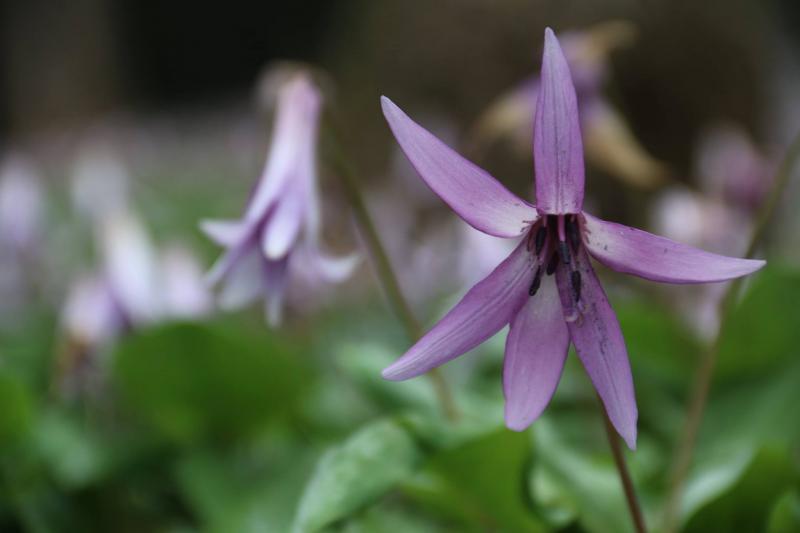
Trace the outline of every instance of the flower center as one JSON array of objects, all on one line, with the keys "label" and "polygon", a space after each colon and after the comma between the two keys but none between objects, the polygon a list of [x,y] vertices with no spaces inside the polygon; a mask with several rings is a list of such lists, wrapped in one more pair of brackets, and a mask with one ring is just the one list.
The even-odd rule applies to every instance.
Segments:
[{"label": "flower center", "polygon": [[541,285],[542,271],[542,266],[545,266],[544,273],[551,276],[561,262],[570,269],[570,283],[573,297],[576,303],[581,300],[581,276],[575,260],[581,244],[577,215],[569,214],[566,215],[547,215],[534,225],[528,233],[527,249],[533,253],[535,273],[529,289],[529,295],[534,296]]}]

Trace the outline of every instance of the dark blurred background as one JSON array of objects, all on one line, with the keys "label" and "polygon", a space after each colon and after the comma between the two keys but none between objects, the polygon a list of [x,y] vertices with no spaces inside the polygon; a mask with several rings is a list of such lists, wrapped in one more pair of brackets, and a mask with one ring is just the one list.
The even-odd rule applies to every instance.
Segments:
[{"label": "dark blurred background", "polygon": [[791,0],[723,0],[702,2],[657,0],[588,2],[572,1],[425,1],[391,2],[351,1],[249,2],[238,0],[225,3],[176,1],[80,0],[69,2],[6,0],[2,3],[0,134],[5,142],[18,142],[53,128],[79,125],[111,113],[168,111],[194,106],[211,106],[250,95],[261,68],[277,59],[296,59],[321,64],[332,72],[350,116],[371,133],[381,127],[376,95],[387,92],[400,101],[452,113],[467,123],[493,97],[535,69],[542,30],[546,24],[560,30],[584,27],[594,22],[619,18],[634,21],[640,32],[636,44],[614,55],[613,98],[625,102],[625,112],[643,143],[658,157],[688,165],[692,140],[700,125],[719,118],[740,122],[757,135],[766,136],[766,124],[760,119],[774,103],[768,85],[779,75],[794,76],[797,42],[798,3]]}]

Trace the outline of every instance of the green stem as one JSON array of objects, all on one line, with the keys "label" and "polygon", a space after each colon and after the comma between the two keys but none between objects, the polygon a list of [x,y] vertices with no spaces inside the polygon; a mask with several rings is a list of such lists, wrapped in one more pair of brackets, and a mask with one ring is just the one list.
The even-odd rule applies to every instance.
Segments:
[{"label": "green stem", "polygon": [[[687,417],[679,446],[675,455],[665,516],[665,531],[672,532],[678,528],[680,506],[685,483],[691,465],[693,454],[706,406],[719,353],[722,333],[736,302],[744,278],[736,278],[728,287],[719,305],[720,325],[714,340],[702,356],[697,369],[687,412]],[[800,153],[800,133],[790,146],[778,170],[770,193],[760,208],[751,237],[744,255],[751,259],[765,235],[770,222],[787,186]]]},{"label": "green stem", "polygon": [[619,437],[605,411],[602,401],[598,396],[598,400],[603,416],[605,429],[608,439],[614,461],[618,472],[634,527],[636,533],[646,533],[647,530],[643,515],[640,507],[633,482],[627,467]]},{"label": "green stem", "polygon": [[[329,137],[330,159],[336,173],[341,181],[363,239],[369,251],[376,274],[384,290],[390,305],[402,323],[407,335],[413,343],[422,336],[422,329],[415,317],[401,289],[396,275],[363,198],[355,172],[344,157],[336,142],[336,135],[332,133]],[[442,411],[449,420],[454,421],[458,419],[458,412],[453,395],[444,377],[438,369],[433,369],[427,373]]]}]

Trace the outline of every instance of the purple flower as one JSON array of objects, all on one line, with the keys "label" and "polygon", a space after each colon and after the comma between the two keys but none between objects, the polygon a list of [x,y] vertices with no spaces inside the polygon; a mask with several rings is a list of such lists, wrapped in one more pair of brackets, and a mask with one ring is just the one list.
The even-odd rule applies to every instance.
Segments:
[{"label": "purple flower", "polygon": [[224,282],[219,298],[220,306],[230,309],[244,306],[263,294],[266,299],[266,314],[269,322],[274,325],[280,321],[288,276],[292,270],[313,274],[316,278],[331,282],[341,281],[348,277],[357,263],[356,256],[330,257],[322,252],[319,245],[320,209],[316,186],[317,177],[316,152],[321,95],[307,74],[297,73],[279,89],[273,137],[265,168],[241,220],[233,221],[203,221],[200,226],[212,240],[225,247],[226,251],[206,276],[211,284]]},{"label": "purple flower", "polygon": [[723,281],[748,274],[762,267],[765,261],[730,258],[706,252],[630,227],[604,221],[583,211],[584,179],[583,152],[576,96],[568,66],[555,34],[548,28],[545,33],[545,45],[534,127],[534,149],[537,206],[516,197],[489,174],[456,153],[410,119],[388,99],[382,98],[383,111],[395,136],[421,177],[456,213],[478,230],[502,238],[524,237],[511,254],[487,277],[475,285],[458,304],[403,356],[382,372],[386,379],[403,380],[420,375],[476,347],[509,324],[503,375],[506,426],[522,431],[539,416],[555,392],[571,341],[601,399],[612,423],[631,449],[635,449],[637,410],[630,367],[620,326],[591,264],[590,256],[615,270],[655,281],[686,284]]}]

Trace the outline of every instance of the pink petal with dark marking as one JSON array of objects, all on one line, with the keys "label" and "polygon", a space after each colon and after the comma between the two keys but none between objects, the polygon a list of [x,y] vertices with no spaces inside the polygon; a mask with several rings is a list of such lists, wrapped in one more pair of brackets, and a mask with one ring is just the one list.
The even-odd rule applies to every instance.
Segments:
[{"label": "pink petal with dark marking", "polygon": [[716,282],[728,280],[750,274],[764,266],[765,261],[729,257],[711,253],[627,226],[605,221],[584,213],[585,228],[584,241],[591,255],[607,266],[617,271],[634,275],[654,281],[681,284]]},{"label": "pink petal with dark marking", "polygon": [[384,114],[399,144],[421,177],[435,193],[469,224],[479,230],[494,236],[507,238],[520,236],[539,217],[535,208],[512,193],[485,171],[461,156],[412,120],[388,98],[382,96],[381,103]]},{"label": "pink petal with dark marking", "polygon": [[422,374],[453,359],[479,345],[508,324],[528,298],[527,291],[532,279],[532,257],[524,241],[488,276],[476,285],[425,335],[404,355],[383,371],[383,377],[390,380],[405,380]]},{"label": "pink petal with dark marking", "polygon": [[636,449],[636,424],[638,415],[630,366],[624,341],[617,318],[583,249],[572,257],[581,278],[580,301],[576,305],[569,267],[561,264],[556,271],[559,292],[571,340],[583,365],[603,403],[610,420],[631,450]]}]

